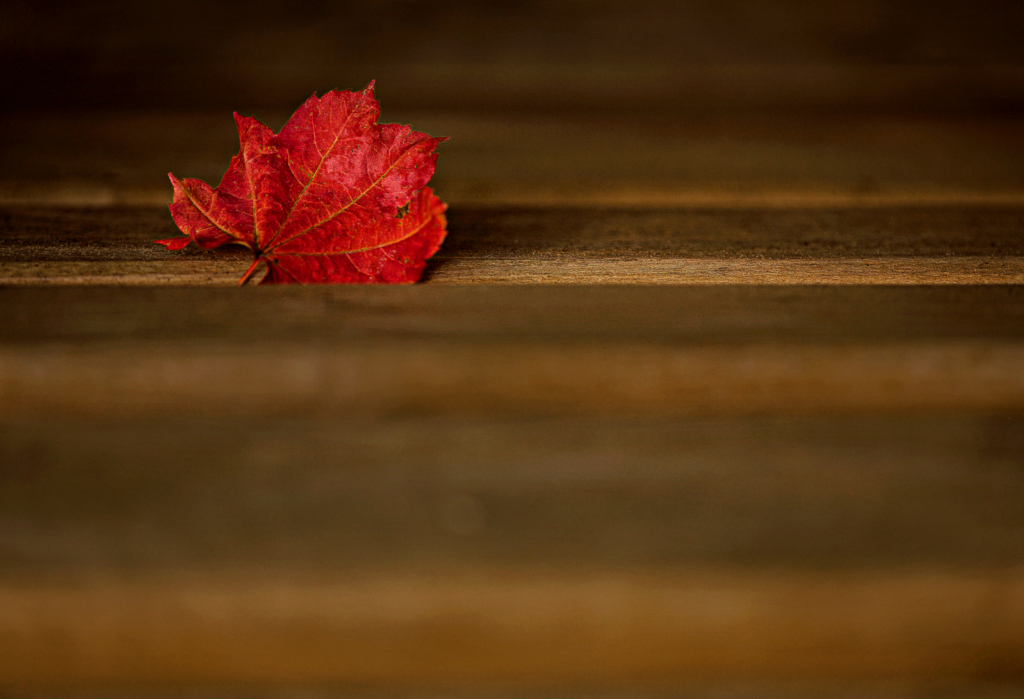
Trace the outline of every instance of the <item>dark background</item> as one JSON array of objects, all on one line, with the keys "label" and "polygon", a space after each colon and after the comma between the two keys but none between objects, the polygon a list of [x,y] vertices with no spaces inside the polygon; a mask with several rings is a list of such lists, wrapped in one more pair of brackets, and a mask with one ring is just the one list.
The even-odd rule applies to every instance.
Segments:
[{"label": "dark background", "polygon": [[379,96],[387,106],[402,109],[490,110],[768,110],[1020,114],[1024,105],[1024,3],[1009,1],[938,3],[925,0],[854,0],[849,2],[700,0],[693,2],[658,1],[509,0],[505,3],[384,0],[365,2],[216,2],[185,0],[156,4],[133,1],[47,3],[36,0],[5,0],[0,9],[0,108],[9,111],[105,109],[292,109],[314,91],[357,89],[376,78]]}]

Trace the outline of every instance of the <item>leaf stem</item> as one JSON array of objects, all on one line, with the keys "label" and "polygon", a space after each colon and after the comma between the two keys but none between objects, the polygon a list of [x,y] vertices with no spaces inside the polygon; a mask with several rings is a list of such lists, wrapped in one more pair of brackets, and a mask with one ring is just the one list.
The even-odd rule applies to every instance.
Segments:
[{"label": "leaf stem", "polygon": [[257,267],[263,258],[258,256],[239,281],[238,286],[245,285],[249,280],[255,271]]}]

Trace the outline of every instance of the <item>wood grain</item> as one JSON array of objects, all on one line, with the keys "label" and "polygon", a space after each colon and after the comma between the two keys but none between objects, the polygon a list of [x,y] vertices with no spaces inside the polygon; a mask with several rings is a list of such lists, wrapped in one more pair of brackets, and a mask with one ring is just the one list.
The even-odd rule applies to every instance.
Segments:
[{"label": "wood grain", "polygon": [[[449,236],[439,254],[430,262],[425,277],[428,283],[784,284],[1016,284],[1024,280],[1024,208],[967,206],[793,209],[708,209],[476,208],[467,206],[449,211]],[[242,276],[252,259],[244,249],[171,253],[151,242],[177,234],[167,212],[158,209],[126,207],[93,209],[15,207],[0,212],[3,240],[0,244],[0,284],[230,285]]]},{"label": "wood grain", "polygon": [[[858,284],[862,285],[973,284],[1019,284],[1024,282],[1024,257],[985,257],[948,258],[876,259],[773,260],[659,258],[651,259],[546,259],[534,257],[525,262],[505,259],[463,260],[440,259],[433,264],[430,282],[466,284],[487,283],[532,284],[752,284],[759,285]],[[106,275],[43,276],[42,283],[53,284],[80,283],[169,283],[170,275],[122,275],[112,270]],[[12,271],[16,276],[0,279],[7,283],[35,283],[28,269],[15,267]],[[193,272],[189,277],[181,276],[179,283],[195,280],[199,283],[214,279]]]}]

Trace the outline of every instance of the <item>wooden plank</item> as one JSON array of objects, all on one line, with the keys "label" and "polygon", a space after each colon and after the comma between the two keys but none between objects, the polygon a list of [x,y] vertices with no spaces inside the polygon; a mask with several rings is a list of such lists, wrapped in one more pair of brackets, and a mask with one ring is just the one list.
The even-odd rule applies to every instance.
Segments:
[{"label": "wooden plank", "polygon": [[206,415],[229,411],[254,415],[317,414],[386,414],[393,411],[485,412],[559,414],[645,414],[694,415],[842,413],[887,410],[1002,410],[1024,408],[1024,343],[928,343],[876,346],[819,347],[803,345],[754,346],[735,348],[660,348],[626,343],[613,345],[584,343],[565,346],[522,342],[408,343],[399,348],[392,342],[360,342],[349,347],[315,348],[262,346],[244,351],[236,346],[143,343],[72,348],[28,348],[0,351],[0,415],[42,414],[159,415],[183,411]]},{"label": "wooden plank", "polygon": [[[707,114],[664,109],[641,113],[605,113],[588,110],[546,113],[396,112],[384,116],[451,139],[442,144],[433,187],[454,207],[562,206],[763,208],[861,206],[1021,206],[1024,189],[1024,131],[1016,118],[961,115],[957,117],[800,112],[798,116],[759,113]],[[220,112],[156,112],[108,111],[74,114],[12,114],[0,117],[0,128],[10,136],[0,146],[0,204],[58,206],[164,205],[171,195],[167,172],[217,183],[239,146],[230,107]],[[278,129],[288,117],[287,111],[256,112],[256,116]]]},{"label": "wooden plank", "polygon": [[70,685],[146,685],[346,683],[373,689],[432,687],[540,689],[551,685],[589,688],[702,681],[993,681],[1020,681],[1024,664],[1024,585],[1019,571],[998,571],[990,576],[944,571],[888,571],[866,574],[709,572],[587,575],[569,572],[451,571],[445,573],[360,575],[315,580],[253,581],[242,572],[226,580],[186,576],[179,580],[97,581],[80,585],[0,586],[0,685],[37,689]]},{"label": "wooden plank", "polygon": [[193,346],[250,347],[262,342],[266,347],[357,347],[360,342],[390,342],[393,348],[418,342],[459,343],[538,343],[564,347],[591,342],[611,346],[634,343],[650,347],[736,348],[785,344],[814,347],[871,346],[941,343],[1014,344],[1024,339],[1024,294],[1019,286],[821,287],[697,286],[566,286],[324,285],[243,288],[0,287],[0,343],[6,349],[80,349],[136,343],[142,348]]},{"label": "wooden plank", "polygon": [[243,292],[209,289],[149,289],[131,293],[116,289],[3,289],[0,359],[0,413],[159,414],[184,410],[215,414],[227,410],[256,414],[389,412],[395,410],[571,413],[734,414],[781,412],[937,409],[1007,409],[1024,405],[1024,310],[1017,287],[920,288],[824,287],[494,287],[416,287],[260,289]]},{"label": "wooden plank", "polygon": [[439,414],[394,416],[212,416],[183,411],[177,415],[69,418],[6,416],[0,426],[0,454],[5,465],[0,483],[0,579],[60,581],[142,575],[160,578],[190,571],[213,575],[236,570],[341,578],[353,570],[398,572],[426,568],[576,569],[587,572],[714,567],[747,571],[791,570],[874,571],[948,568],[988,575],[1024,564],[1024,412],[707,418],[487,416]]},{"label": "wooden plank", "polygon": [[[462,284],[491,283],[516,284],[742,284],[771,285],[843,284],[892,285],[945,284],[1024,284],[1024,257],[997,257],[873,259],[774,260],[720,259],[562,259],[552,256],[549,260],[535,257],[524,261],[496,258],[451,260],[442,257],[433,265],[429,281]],[[65,276],[31,277],[39,268],[11,266],[12,277],[0,277],[0,283],[91,284],[131,284],[192,283],[211,283],[223,281],[221,277],[205,276],[198,271],[185,275],[135,273],[131,275],[107,268],[107,274],[73,274],[71,268],[53,271],[70,273]]]},{"label": "wooden plank", "polygon": [[[442,255],[431,264],[425,282],[444,284],[620,284],[822,285],[1024,284],[1024,257],[996,257],[872,259],[810,260],[680,259],[560,259],[555,257],[460,259]],[[106,285],[145,286],[175,285],[236,286],[252,261],[238,262],[238,255],[137,262],[0,262],[0,285]]]},{"label": "wooden plank", "polygon": [[[544,256],[593,258],[782,259],[811,259],[1024,256],[1024,245],[1019,234],[1024,217],[1024,206],[988,207],[961,206],[789,209],[636,208],[627,210],[592,208],[536,207],[497,208],[462,206],[448,212],[450,233],[439,255],[452,258],[529,258]],[[0,210],[4,236],[0,253],[4,262],[111,261],[156,261],[169,258],[165,249],[151,244],[154,239],[180,235],[166,209],[153,207],[74,208],[60,207],[9,207]],[[232,251],[240,264],[248,254],[243,248],[225,248],[217,257]],[[192,248],[172,257],[208,258]]]},{"label": "wooden plank", "polygon": [[[449,214],[449,237],[426,271],[429,283],[796,284],[1015,284],[1024,280],[1024,243],[1018,231],[1024,222],[1024,207],[943,207],[823,208],[819,209],[658,209],[654,210],[452,208]],[[2,211],[3,241],[0,245],[0,284],[232,284],[244,274],[252,258],[239,248],[206,253],[194,249],[172,254],[151,241],[178,234],[166,212],[155,208],[119,208],[91,209],[11,208]]]},{"label": "wooden plank", "polygon": [[585,6],[566,0],[535,6],[494,7],[469,0],[450,2],[430,13],[391,11],[383,23],[376,7],[322,5],[297,11],[287,2],[268,2],[259,15],[241,22],[232,8],[211,10],[195,0],[182,0],[180,17],[115,2],[110,12],[86,11],[55,15],[33,5],[16,5],[3,16],[11,28],[0,56],[20,69],[8,72],[0,83],[4,111],[56,106],[70,113],[89,105],[133,104],[145,109],[179,109],[183,106],[275,104],[292,107],[314,89],[359,88],[375,77],[384,99],[408,105],[508,110],[573,105],[590,110],[641,110],[655,106],[700,112],[725,106],[760,114],[773,108],[908,111],[1011,110],[1021,103],[1023,58],[1019,43],[1021,17],[1015,5],[989,1],[977,8],[903,0],[880,7],[869,0],[854,0],[840,7],[813,2],[755,5],[645,0],[627,5],[596,0]]},{"label": "wooden plank", "polygon": [[[14,28],[3,54],[5,61],[21,60],[21,69],[3,78],[6,109],[57,105],[71,111],[84,105],[135,104],[148,109],[217,104],[290,104],[310,91],[305,86],[357,88],[376,77],[385,95],[404,104],[508,109],[564,105],[621,110],[659,105],[700,111],[725,106],[761,112],[781,106],[814,109],[966,110],[1007,108],[1020,100],[1022,56],[1016,41],[1020,15],[1001,3],[985,3],[984,12],[903,0],[882,11],[864,0],[837,9],[806,2],[780,6],[724,8],[708,1],[684,6],[658,0],[635,3],[628,8],[601,1],[584,9],[571,2],[554,2],[542,9],[487,8],[474,2],[454,2],[429,16],[393,12],[388,24],[368,9],[311,8],[298,17],[288,3],[270,2],[261,17],[239,24],[229,11],[202,13],[198,2],[183,2],[183,15],[197,17],[191,22],[145,10],[54,17],[31,6],[10,11],[5,17]],[[372,55],[373,49],[387,43],[415,48]],[[191,60],[202,63],[207,70],[190,76]],[[352,35],[341,47],[330,44],[330,37]],[[227,57],[216,40],[225,40],[234,52]]]}]

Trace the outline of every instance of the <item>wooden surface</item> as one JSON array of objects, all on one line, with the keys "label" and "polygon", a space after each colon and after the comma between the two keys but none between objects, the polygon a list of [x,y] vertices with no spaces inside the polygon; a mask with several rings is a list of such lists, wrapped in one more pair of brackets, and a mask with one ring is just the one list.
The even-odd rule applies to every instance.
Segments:
[{"label": "wooden surface", "polygon": [[184,692],[188,688],[400,692],[753,692],[758,696],[920,695],[936,691],[973,696],[1014,695],[1024,678],[1024,308],[1020,204],[1012,197],[979,203],[967,185],[937,201],[723,201],[667,206],[452,202],[449,238],[420,285],[404,287],[197,288],[233,284],[249,262],[243,251],[169,253],[150,242],[175,232],[163,206],[35,199],[3,209],[0,304],[0,679],[14,695],[76,696],[97,691]]},{"label": "wooden surface", "polygon": [[[1019,8],[992,2],[968,10],[906,2],[796,3],[448,3],[426,16],[409,3],[250,8],[179,5],[173,14],[109,3],[47,14],[28,3],[0,9],[1,55],[14,66],[0,82],[0,308],[0,695],[7,697],[327,696],[490,697],[1016,697],[1024,693],[1024,141]],[[151,241],[172,236],[167,171],[216,183],[237,146],[230,111],[254,114],[277,129],[311,89],[356,88],[376,76],[386,119],[445,136],[434,186],[449,205],[449,236],[419,285],[393,287],[235,288],[251,260],[243,249],[169,252]]]}]

